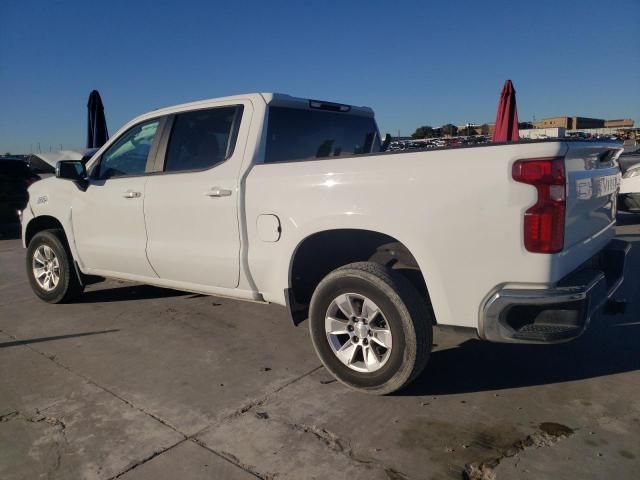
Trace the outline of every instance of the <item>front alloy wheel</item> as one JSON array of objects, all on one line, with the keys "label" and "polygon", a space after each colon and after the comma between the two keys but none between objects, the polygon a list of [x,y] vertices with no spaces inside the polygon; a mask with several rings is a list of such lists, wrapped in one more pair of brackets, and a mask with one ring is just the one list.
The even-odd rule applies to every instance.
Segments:
[{"label": "front alloy wheel", "polygon": [[34,293],[43,300],[50,303],[57,303],[66,302],[77,296],[82,290],[82,286],[79,280],[73,264],[73,259],[66,242],[64,231],[57,229],[40,231],[32,237],[28,245],[26,262],[28,278]]},{"label": "front alloy wheel", "polygon": [[52,248],[45,244],[38,246],[33,255],[32,262],[33,276],[40,287],[47,292],[53,291],[58,284],[60,279],[60,266],[59,261]]}]

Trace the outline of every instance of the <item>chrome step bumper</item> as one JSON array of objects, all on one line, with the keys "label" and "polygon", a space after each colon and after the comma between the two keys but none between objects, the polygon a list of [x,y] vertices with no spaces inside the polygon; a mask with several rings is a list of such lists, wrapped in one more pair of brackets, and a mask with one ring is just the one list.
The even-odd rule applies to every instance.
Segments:
[{"label": "chrome step bumper", "polygon": [[623,281],[627,255],[631,247],[629,243],[617,239],[611,241],[604,249],[578,269],[563,279],[554,287],[539,289],[498,288],[488,298],[481,309],[478,332],[481,339],[496,342],[523,343],[556,343],[571,340],[582,334],[588,326],[591,319],[615,293]]}]

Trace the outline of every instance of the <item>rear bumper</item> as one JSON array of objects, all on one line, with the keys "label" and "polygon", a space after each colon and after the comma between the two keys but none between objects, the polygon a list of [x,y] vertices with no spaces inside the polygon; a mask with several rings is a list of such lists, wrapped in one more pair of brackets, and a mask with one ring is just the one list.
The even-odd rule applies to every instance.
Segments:
[{"label": "rear bumper", "polygon": [[483,339],[495,342],[522,343],[556,343],[571,340],[582,334],[588,326],[591,319],[615,293],[623,281],[627,255],[631,245],[621,240],[612,240],[606,247],[578,269],[564,278],[555,287],[538,289],[521,289],[500,287],[491,293],[481,309],[479,325],[479,336]]}]

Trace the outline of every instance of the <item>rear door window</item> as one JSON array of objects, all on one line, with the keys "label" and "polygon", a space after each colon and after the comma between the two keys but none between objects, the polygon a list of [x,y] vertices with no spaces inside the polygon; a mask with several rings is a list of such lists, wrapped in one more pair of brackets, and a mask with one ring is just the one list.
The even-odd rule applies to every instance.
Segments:
[{"label": "rear door window", "polygon": [[199,170],[210,168],[230,157],[235,146],[236,134],[243,108],[241,105],[200,110],[177,114],[175,117],[166,153],[164,172]]},{"label": "rear door window", "polygon": [[380,141],[376,124],[373,118],[364,116],[319,110],[310,110],[271,106],[269,110],[265,163],[279,162],[371,153],[380,151]]}]

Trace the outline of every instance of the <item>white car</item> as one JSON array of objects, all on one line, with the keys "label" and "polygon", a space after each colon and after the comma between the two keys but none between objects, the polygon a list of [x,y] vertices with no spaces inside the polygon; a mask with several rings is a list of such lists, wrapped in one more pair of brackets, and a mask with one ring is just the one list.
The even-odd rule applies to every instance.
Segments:
[{"label": "white car", "polygon": [[617,190],[619,185],[618,148],[595,142],[552,141],[477,146],[427,151],[382,152],[372,109],[274,94],[250,94],[197,102],[153,111],[128,123],[87,161],[58,162],[57,177],[38,182],[29,188],[30,201],[21,218],[29,281],[37,296],[51,303],[70,301],[82,292],[87,276],[108,277],[201,293],[287,305],[295,325],[308,318],[312,342],[321,361],[338,380],[354,389],[379,394],[393,392],[413,380],[426,366],[432,343],[434,325],[465,328],[487,341],[534,343],[562,342],[581,335],[592,317],[621,284],[628,244],[614,240]]},{"label": "white car", "polygon": [[622,176],[619,195],[618,199],[619,209],[625,211],[632,213],[640,213],[640,163],[629,164],[629,160],[634,160],[640,162],[640,154],[626,156],[625,160],[627,160],[623,166],[621,163],[622,172]]}]

